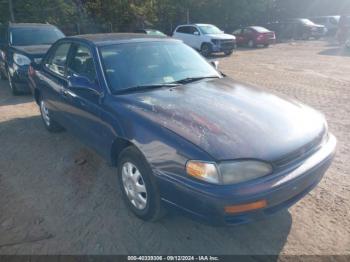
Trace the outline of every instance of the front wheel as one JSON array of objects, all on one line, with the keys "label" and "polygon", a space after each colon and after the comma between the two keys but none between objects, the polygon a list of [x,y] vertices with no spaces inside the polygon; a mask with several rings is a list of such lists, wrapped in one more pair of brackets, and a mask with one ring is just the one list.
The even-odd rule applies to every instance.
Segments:
[{"label": "front wheel", "polygon": [[7,78],[6,74],[4,74],[4,73],[1,69],[0,71],[0,80],[6,80]]},{"label": "front wheel", "polygon": [[201,54],[205,57],[211,56],[209,55],[212,53],[212,49],[210,45],[211,44],[204,43],[201,48]]},{"label": "front wheel", "polygon": [[64,130],[57,122],[53,120],[49,110],[47,107],[46,102],[43,100],[45,99],[41,99],[39,103],[41,115],[44,125],[49,132],[55,133],[60,132]]},{"label": "front wheel", "polygon": [[155,183],[152,171],[142,154],[134,147],[128,147],[122,151],[118,159],[118,178],[124,199],[130,210],[139,218],[146,221],[155,221],[161,218],[163,214],[163,209],[161,205],[160,195],[156,183]]},{"label": "front wheel", "polygon": [[231,55],[233,52],[233,50],[226,50],[228,51],[224,51],[224,54],[227,56]]},{"label": "front wheel", "polygon": [[8,81],[12,95],[18,95],[19,93],[19,91],[17,89],[15,82],[14,83],[13,79],[10,74],[9,71],[7,71],[7,75]]}]

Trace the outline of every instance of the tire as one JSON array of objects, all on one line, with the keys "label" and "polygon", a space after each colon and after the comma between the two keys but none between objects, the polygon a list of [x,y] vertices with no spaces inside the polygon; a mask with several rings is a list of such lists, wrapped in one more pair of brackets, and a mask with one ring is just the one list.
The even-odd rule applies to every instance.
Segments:
[{"label": "tire", "polygon": [[0,80],[6,80],[7,78],[7,77],[4,73],[4,72],[0,70]]},{"label": "tire", "polygon": [[14,83],[12,78],[9,72],[10,71],[7,71],[7,75],[8,81],[12,95],[16,96],[19,95],[19,91],[18,91],[15,83]]},{"label": "tire", "polygon": [[310,37],[308,33],[303,33],[301,37],[302,39],[303,40],[307,40],[305,41],[309,40]]},{"label": "tire", "polygon": [[267,48],[269,47],[269,44],[265,44],[264,47]]},{"label": "tire", "polygon": [[256,45],[254,41],[253,40],[249,40],[248,43],[248,47],[251,48],[257,47],[256,46]]},{"label": "tire", "polygon": [[118,161],[118,179],[124,200],[131,211],[139,218],[146,221],[157,221],[165,214],[161,203],[159,191],[154,179],[152,171],[144,157],[135,147],[131,146],[123,150],[119,156]]},{"label": "tire", "polygon": [[46,129],[50,132],[53,133],[58,133],[64,131],[63,127],[53,120],[50,114],[50,112],[45,103],[44,99],[40,98],[39,102],[39,106],[42,120]]},{"label": "tire", "polygon": [[203,56],[206,57],[210,56],[212,52],[212,48],[210,44],[206,43],[204,43],[203,45],[202,43],[201,49],[200,51]]},{"label": "tire", "polygon": [[228,50],[223,53],[227,56],[230,56],[233,52],[233,50]]}]

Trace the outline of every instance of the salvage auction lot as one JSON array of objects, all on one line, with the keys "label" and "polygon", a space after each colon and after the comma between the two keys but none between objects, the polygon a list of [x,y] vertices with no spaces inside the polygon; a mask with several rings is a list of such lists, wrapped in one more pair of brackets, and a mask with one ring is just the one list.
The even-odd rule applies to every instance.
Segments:
[{"label": "salvage auction lot", "polygon": [[29,96],[11,97],[7,81],[0,81],[0,254],[217,254],[350,254],[350,54],[327,42],[315,41],[278,44],[267,49],[261,48],[253,50],[242,49],[230,57],[213,57],[220,60],[220,70],[239,81],[250,83],[297,99],[323,112],[327,118],[330,130],[339,140],[337,155],[333,164],[318,187],[296,205],[265,220],[246,225],[227,228],[204,225],[176,213],[169,214],[162,221],[155,223],[143,222],[130,213],[121,198],[121,193],[117,184],[116,169],[108,166],[103,160],[68,133],[50,134],[43,128],[37,107]]}]

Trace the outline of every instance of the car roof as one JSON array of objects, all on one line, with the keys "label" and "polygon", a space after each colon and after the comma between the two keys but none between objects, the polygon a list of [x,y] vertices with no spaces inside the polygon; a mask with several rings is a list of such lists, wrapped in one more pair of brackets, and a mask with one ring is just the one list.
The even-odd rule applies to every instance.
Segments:
[{"label": "car roof", "polygon": [[55,26],[50,24],[44,23],[11,23],[10,22],[9,27],[13,28],[17,28],[32,27],[55,27]]},{"label": "car roof", "polygon": [[133,42],[141,42],[164,41],[172,41],[177,42],[181,41],[168,37],[161,36],[151,35],[136,33],[100,33],[98,34],[92,34],[80,35],[69,37],[63,38],[66,39],[72,39],[77,40],[77,39],[85,41],[93,44],[99,46],[109,45],[113,44]]},{"label": "car roof", "polygon": [[213,24],[206,24],[199,23],[195,24],[186,24],[180,25],[177,27],[190,26],[210,26]]}]

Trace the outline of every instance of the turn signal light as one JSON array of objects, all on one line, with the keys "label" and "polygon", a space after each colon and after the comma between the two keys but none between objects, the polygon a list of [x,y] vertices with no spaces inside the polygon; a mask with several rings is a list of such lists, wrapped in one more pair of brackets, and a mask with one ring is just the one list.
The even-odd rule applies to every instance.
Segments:
[{"label": "turn signal light", "polygon": [[228,206],[224,207],[225,213],[233,214],[236,213],[240,213],[254,210],[261,209],[267,207],[267,201],[265,200],[261,200],[259,201],[245,204]]}]

